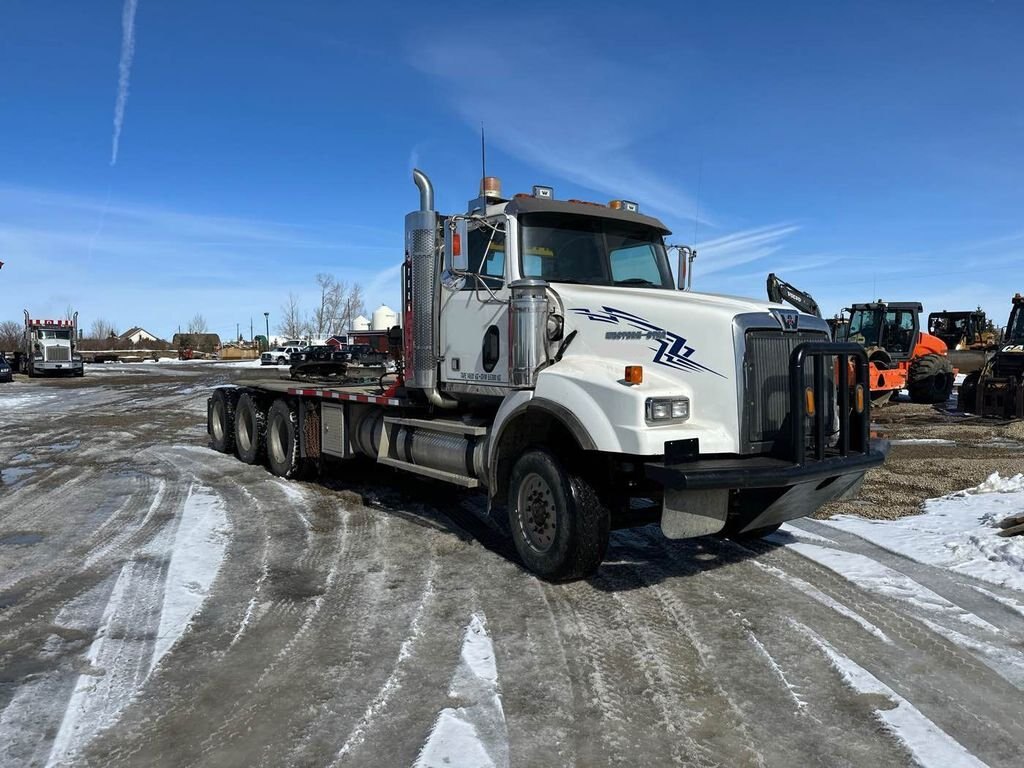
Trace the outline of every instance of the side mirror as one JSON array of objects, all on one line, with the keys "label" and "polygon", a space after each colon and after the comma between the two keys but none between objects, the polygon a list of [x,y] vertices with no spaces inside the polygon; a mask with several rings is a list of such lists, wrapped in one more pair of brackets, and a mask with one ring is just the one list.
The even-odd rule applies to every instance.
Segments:
[{"label": "side mirror", "polygon": [[468,231],[466,219],[459,219],[454,222],[454,229],[450,226],[445,228],[445,262],[448,269],[456,271],[468,271]]}]

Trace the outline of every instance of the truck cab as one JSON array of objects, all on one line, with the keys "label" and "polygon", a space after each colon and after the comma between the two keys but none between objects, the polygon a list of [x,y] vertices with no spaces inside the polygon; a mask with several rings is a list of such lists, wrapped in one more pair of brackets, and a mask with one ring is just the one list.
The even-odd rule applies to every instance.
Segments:
[{"label": "truck cab", "polygon": [[[826,321],[773,304],[735,297],[681,290],[673,280],[665,238],[670,230],[630,201],[616,200],[606,205],[576,200],[559,201],[547,186],[505,199],[496,180],[487,178],[465,215],[444,216],[432,211],[432,189],[424,174],[414,172],[424,206],[407,217],[405,385],[412,398],[421,398],[435,414],[484,413],[489,423],[485,483],[493,500],[508,507],[519,552],[538,570],[551,521],[559,515],[542,501],[556,495],[557,473],[534,471],[552,457],[570,467],[580,460],[596,472],[597,494],[628,513],[630,500],[641,495],[662,506],[662,531],[680,537],[712,533],[763,534],[787,519],[809,514],[826,501],[856,490],[866,468],[882,461],[886,448],[866,433],[866,359],[860,346],[831,344]],[[832,380],[834,358],[856,359],[857,382]],[[521,450],[532,444],[547,446],[547,457],[533,456],[523,468]],[[806,463],[808,438],[814,443],[815,469]],[[524,490],[523,477],[532,477],[532,491]],[[809,413],[817,426],[809,437]]]},{"label": "truck cab", "polygon": [[44,375],[65,374],[80,376],[84,374],[83,360],[77,349],[77,312],[71,320],[46,320],[32,319],[25,309],[25,332],[22,358],[24,370],[30,377]]}]

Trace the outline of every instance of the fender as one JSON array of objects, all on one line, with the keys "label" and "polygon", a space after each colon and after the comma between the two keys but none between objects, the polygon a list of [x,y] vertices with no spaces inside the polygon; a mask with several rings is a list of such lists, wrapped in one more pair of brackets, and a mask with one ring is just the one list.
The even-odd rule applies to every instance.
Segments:
[{"label": "fender", "polygon": [[541,397],[536,397],[533,391],[520,391],[507,397],[496,415],[488,446],[488,487],[492,493],[498,489],[498,448],[507,429],[522,416],[528,413],[543,413],[562,426],[571,434],[582,450],[592,451],[597,449],[596,443],[580,419],[566,407],[554,401]]}]

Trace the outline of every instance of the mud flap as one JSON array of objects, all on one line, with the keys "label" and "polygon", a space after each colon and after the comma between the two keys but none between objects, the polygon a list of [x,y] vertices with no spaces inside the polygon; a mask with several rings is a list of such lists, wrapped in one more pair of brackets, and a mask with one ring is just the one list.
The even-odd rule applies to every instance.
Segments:
[{"label": "mud flap", "polygon": [[729,489],[693,490],[683,490],[665,489],[661,523],[662,532],[667,538],[674,539],[692,538],[717,533],[723,529],[728,515]]},{"label": "mud flap", "polygon": [[856,493],[863,481],[864,473],[854,473],[795,485],[790,488],[762,511],[751,516],[749,520],[739,522],[736,529],[741,533],[771,526],[802,517],[811,515],[827,502],[840,498],[848,498]]}]

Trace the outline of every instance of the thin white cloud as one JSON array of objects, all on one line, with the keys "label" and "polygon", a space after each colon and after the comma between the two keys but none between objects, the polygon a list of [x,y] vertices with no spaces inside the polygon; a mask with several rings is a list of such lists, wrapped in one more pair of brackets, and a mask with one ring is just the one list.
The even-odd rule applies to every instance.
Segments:
[{"label": "thin white cloud", "polygon": [[135,49],[135,18],[137,7],[137,0],[125,0],[122,13],[122,25],[123,31],[119,69],[118,88],[114,112],[113,124],[112,151],[110,165],[114,166],[117,162],[121,133],[123,128],[126,105],[128,97],[131,70]]},{"label": "thin white cloud", "polygon": [[698,253],[696,274],[706,276],[732,269],[738,266],[767,258],[776,254],[782,249],[786,238],[799,230],[798,225],[783,223],[739,231],[703,242],[698,245]]}]

